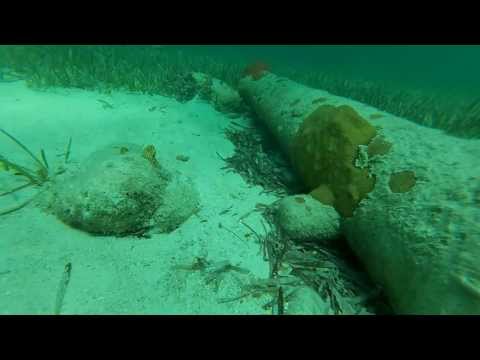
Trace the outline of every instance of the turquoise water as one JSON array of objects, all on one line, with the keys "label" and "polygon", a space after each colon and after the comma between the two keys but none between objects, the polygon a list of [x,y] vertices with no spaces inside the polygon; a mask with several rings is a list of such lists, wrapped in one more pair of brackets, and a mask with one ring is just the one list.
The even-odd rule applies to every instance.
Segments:
[{"label": "turquoise water", "polygon": [[[192,307],[198,314],[216,311],[215,299],[206,291],[196,305],[196,295],[213,284],[216,296],[226,273],[237,288],[218,299],[243,299],[244,294],[271,296],[262,304],[235,304],[235,311],[283,313],[283,284],[276,281],[280,273],[294,274],[324,297],[331,297],[332,312],[338,314],[391,312],[389,295],[375,282],[349,246],[347,235],[363,234],[370,239],[382,231],[379,241],[391,241],[390,226],[398,226],[396,215],[403,215],[402,239],[433,239],[431,243],[414,244],[405,250],[406,266],[400,260],[399,273],[429,261],[408,258],[417,246],[430,256],[439,238],[450,252],[439,265],[442,271],[451,267],[474,306],[480,298],[479,219],[480,190],[474,169],[479,147],[461,138],[480,138],[480,46],[374,45],[284,45],[64,46],[0,46],[0,81],[3,116],[0,125],[0,228],[8,234],[0,244],[0,276],[12,301],[0,300],[9,313],[51,313],[51,307],[37,305],[55,298],[55,313],[188,313]],[[306,104],[326,101],[327,92],[373,106],[365,128],[387,128],[400,118],[445,131],[449,136],[418,126],[408,128],[413,139],[405,143],[405,133],[385,132],[390,138],[365,141],[367,158],[334,158],[322,171],[331,182],[307,184],[308,174],[301,174],[302,158],[292,159],[282,156],[279,136],[267,129],[283,129],[282,121],[304,120]],[[377,176],[385,176],[382,196],[361,198],[379,202],[375,225],[333,235],[327,246],[310,234],[304,244],[296,238],[303,228],[289,238],[282,234],[275,201],[289,197],[293,208],[312,200],[316,193],[335,213],[352,199],[359,200],[359,193]],[[239,83],[254,63],[290,80],[291,92],[262,112],[262,98],[285,79],[274,79],[258,96],[239,91]],[[338,135],[335,123],[321,129],[330,135],[313,139],[305,148],[325,142],[318,152],[328,154],[325,148],[343,149],[347,131]],[[387,156],[364,166],[361,171],[377,166],[378,173],[364,181],[359,175],[343,185],[353,161],[367,161],[372,147],[372,157]],[[181,172],[189,177],[176,179],[162,169],[163,156]],[[119,190],[109,182],[110,171],[117,167],[123,171],[112,172],[128,184]],[[270,266],[268,279],[252,278],[250,271],[266,268]],[[270,112],[283,107],[274,127],[266,125]],[[112,211],[102,200],[106,193],[119,200]],[[104,138],[116,138],[122,141],[111,148],[100,148]],[[173,178],[187,187],[163,193]],[[41,283],[61,274],[60,287],[50,280],[48,295]],[[78,186],[66,187],[63,173],[78,180]],[[198,275],[187,292],[175,287]],[[258,215],[256,227],[241,223],[252,214]],[[294,225],[310,215],[300,212],[289,219]],[[308,85],[306,100],[294,98],[305,89],[294,82]],[[377,259],[387,247],[380,243],[373,253]],[[39,294],[46,298],[37,303],[24,305]],[[48,196],[29,198],[36,190],[45,191]],[[318,105],[325,117],[333,106]],[[342,309],[340,298],[356,306]],[[402,155],[388,158],[391,146]],[[169,305],[157,304],[172,293]],[[30,239],[32,233],[48,234],[41,238]],[[223,301],[219,312],[232,310]],[[84,166],[96,170],[75,173]],[[364,297],[369,309],[360,309]],[[344,212],[337,225],[351,214]],[[197,190],[203,203],[198,208]],[[263,221],[273,226],[268,233]],[[110,302],[100,309],[104,297]],[[391,168],[380,167],[392,160]],[[30,213],[40,217],[31,222]],[[83,290],[93,284],[90,294]],[[154,225],[163,230],[153,233]],[[458,241],[452,246],[446,239]],[[350,153],[356,154],[358,143]]]},{"label": "turquoise water", "polygon": [[288,66],[307,71],[334,71],[349,77],[371,80],[377,80],[397,83],[399,86],[451,90],[452,86],[455,90],[470,93],[475,92],[480,93],[480,45],[309,45],[273,46],[269,45],[243,46],[205,46],[181,46],[177,47],[187,53],[200,55],[209,55],[221,60],[250,62],[260,58],[272,64],[273,68]]}]

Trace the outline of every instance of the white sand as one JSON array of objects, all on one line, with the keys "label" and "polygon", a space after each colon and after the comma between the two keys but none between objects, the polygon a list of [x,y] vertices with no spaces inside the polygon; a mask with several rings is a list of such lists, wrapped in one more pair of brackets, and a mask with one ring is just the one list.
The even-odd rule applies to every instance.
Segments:
[{"label": "white sand", "polygon": [[[71,161],[74,166],[94,151],[113,142],[132,142],[141,145],[154,144],[159,160],[168,162],[184,174],[192,178],[201,197],[201,210],[173,233],[166,235],[153,235],[150,239],[102,237],[96,237],[69,227],[32,205],[0,218],[0,314],[52,314],[65,265],[72,262],[71,279],[65,295],[62,310],[62,314],[262,314],[271,313],[261,308],[270,298],[246,298],[233,302],[219,304],[218,299],[239,296],[242,285],[255,278],[267,278],[269,265],[263,260],[259,245],[248,229],[239,222],[241,216],[253,210],[258,202],[269,204],[277,199],[273,195],[261,194],[262,188],[248,186],[239,175],[221,169],[225,164],[216,153],[224,157],[232,156],[234,148],[222,133],[231,120],[216,111],[208,104],[195,100],[184,105],[170,98],[116,92],[109,96],[95,92],[67,89],[36,91],[27,88],[23,82],[0,83],[0,126],[20,140],[36,153],[43,147],[51,166],[60,159],[69,137],[73,138]],[[175,265],[190,265],[198,255],[214,262],[226,261],[251,271],[248,275],[235,272],[227,272],[217,288],[214,283],[206,284],[204,274],[174,269]],[[0,154],[29,166],[33,163],[7,138],[0,133]],[[244,220],[260,234],[264,233],[259,212],[254,212]],[[21,199],[21,195],[0,198],[0,211]],[[102,99],[113,105],[115,109],[104,109],[98,99]],[[175,159],[179,154],[191,157],[187,163]],[[11,175],[1,172],[0,187],[5,187],[5,177]],[[238,123],[248,124],[248,119],[235,119]],[[231,207],[230,212],[220,215],[222,211]],[[148,111],[156,105],[156,111]]]}]

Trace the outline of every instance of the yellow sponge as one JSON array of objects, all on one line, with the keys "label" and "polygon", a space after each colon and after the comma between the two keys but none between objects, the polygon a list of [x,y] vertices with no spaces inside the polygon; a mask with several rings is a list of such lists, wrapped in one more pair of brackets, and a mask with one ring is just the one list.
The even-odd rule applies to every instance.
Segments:
[{"label": "yellow sponge", "polygon": [[321,202],[333,206],[343,217],[350,217],[359,203],[375,187],[375,178],[369,174],[367,169],[362,169],[355,167],[355,162],[359,149],[359,145],[368,145],[377,134],[376,129],[358,114],[353,108],[344,105],[337,107],[329,105],[324,105],[317,108],[312,114],[307,117],[299,129],[292,143],[291,156],[294,164],[305,183],[311,191],[311,195]]}]

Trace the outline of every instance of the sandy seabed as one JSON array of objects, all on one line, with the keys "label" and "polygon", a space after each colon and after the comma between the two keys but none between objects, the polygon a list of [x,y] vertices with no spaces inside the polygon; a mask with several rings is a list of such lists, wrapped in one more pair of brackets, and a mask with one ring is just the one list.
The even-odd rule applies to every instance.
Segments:
[{"label": "sandy seabed", "polygon": [[[239,296],[243,286],[253,280],[268,277],[268,263],[264,261],[259,244],[249,229],[239,221],[243,216],[250,213],[243,221],[260,234],[264,233],[261,214],[254,211],[256,203],[269,204],[278,199],[273,195],[262,193],[262,187],[248,185],[237,173],[227,173],[223,159],[233,154],[234,146],[222,132],[233,121],[209,105],[196,99],[184,105],[170,98],[117,92],[107,95],[96,92],[72,89],[32,90],[20,81],[12,83],[0,83],[0,127],[16,137],[36,153],[44,149],[51,166],[61,161],[68,139],[72,137],[71,164],[78,164],[94,151],[113,143],[128,142],[142,145],[153,144],[157,150],[157,158],[192,179],[200,195],[200,210],[171,234],[154,234],[149,238],[128,237],[122,238],[96,236],[71,228],[32,204],[16,212],[0,217],[0,314],[53,314],[58,308],[58,298],[66,264],[71,263],[70,279],[62,300],[60,314],[270,314],[261,307],[271,299],[267,296],[257,298],[247,297],[227,303],[221,300]],[[227,262],[250,272],[229,271],[211,282],[202,272],[179,269],[193,263],[198,256],[214,263]],[[26,165],[33,163],[7,137],[0,138],[0,154]],[[30,193],[26,191],[0,198],[0,210],[17,202]],[[0,187],[5,187],[7,172],[1,172]],[[249,126],[249,119],[239,118],[235,122]],[[177,160],[178,155],[189,157],[188,161]]]}]

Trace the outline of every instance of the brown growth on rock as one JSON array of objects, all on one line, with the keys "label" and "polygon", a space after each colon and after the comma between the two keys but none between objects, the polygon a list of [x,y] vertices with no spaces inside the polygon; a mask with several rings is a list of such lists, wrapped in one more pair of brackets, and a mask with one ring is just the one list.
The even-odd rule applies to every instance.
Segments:
[{"label": "brown growth on rock", "polygon": [[244,71],[244,76],[252,76],[252,78],[256,81],[260,79],[264,76],[267,71],[270,71],[270,66],[262,61],[258,61],[249,65],[248,65]]},{"label": "brown growth on rock", "polygon": [[335,197],[333,193],[330,188],[326,185],[320,185],[310,193],[311,196],[319,201],[324,204],[333,206],[335,202]]},{"label": "brown growth on rock", "polygon": [[389,183],[390,190],[394,193],[405,193],[409,191],[414,187],[416,183],[416,179],[414,171],[402,171],[402,172],[391,174],[390,178]]},{"label": "brown growth on rock", "polygon": [[393,144],[387,141],[382,137],[377,137],[373,139],[373,140],[368,146],[367,152],[369,157],[370,158],[371,158],[378,155],[383,155],[387,154],[390,150]]},{"label": "brown growth on rock", "polygon": [[338,106],[324,105],[319,107],[303,122],[292,143],[291,156],[298,171],[307,186],[312,190],[311,195],[323,203],[331,205],[344,217],[350,217],[361,200],[365,198],[369,192],[373,190],[375,183],[375,178],[369,175],[367,169],[361,169],[354,166],[359,150],[359,145],[368,145],[376,135],[376,129],[365,120],[352,108],[348,106]]}]

